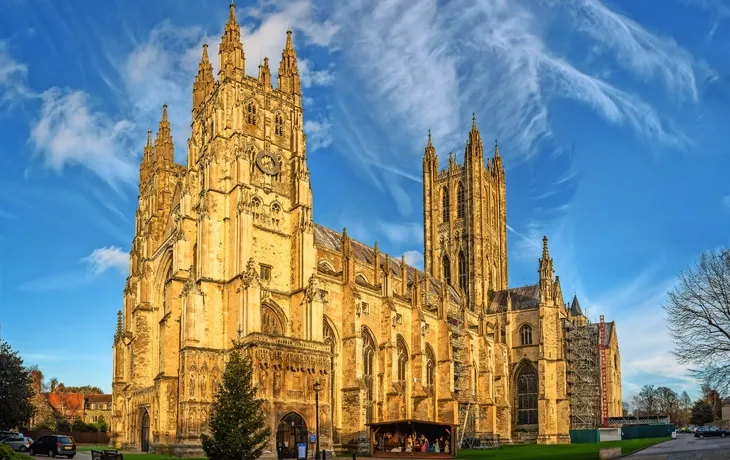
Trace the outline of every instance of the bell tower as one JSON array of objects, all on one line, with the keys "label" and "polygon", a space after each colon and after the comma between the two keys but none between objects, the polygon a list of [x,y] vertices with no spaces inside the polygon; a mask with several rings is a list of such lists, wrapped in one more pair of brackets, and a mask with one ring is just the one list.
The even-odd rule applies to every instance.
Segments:
[{"label": "bell tower", "polygon": [[506,191],[505,174],[498,146],[495,141],[494,156],[484,161],[484,147],[474,116],[465,147],[463,164],[459,164],[450,152],[447,168],[439,171],[438,158],[430,132],[425,150],[423,168],[424,204],[424,268],[427,273],[452,286],[465,297],[468,308],[478,310],[488,303],[490,292],[507,288],[506,215]]}]

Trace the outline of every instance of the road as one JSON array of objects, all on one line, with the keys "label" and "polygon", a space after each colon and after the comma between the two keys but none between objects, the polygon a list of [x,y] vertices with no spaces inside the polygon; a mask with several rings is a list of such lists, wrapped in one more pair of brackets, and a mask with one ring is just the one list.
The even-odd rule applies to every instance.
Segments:
[{"label": "road", "polygon": [[730,456],[730,438],[708,438],[700,440],[696,438],[691,434],[678,434],[678,438],[658,444],[624,458],[634,460],[727,460]]},{"label": "road", "polygon": [[[74,457],[74,460],[91,460],[91,454],[88,452],[84,452],[78,451]],[[34,457],[31,458],[38,459],[49,458],[46,456],[42,455],[38,455]],[[65,458],[67,457],[58,456],[56,458]],[[25,455],[30,457],[29,454],[25,453]]]}]

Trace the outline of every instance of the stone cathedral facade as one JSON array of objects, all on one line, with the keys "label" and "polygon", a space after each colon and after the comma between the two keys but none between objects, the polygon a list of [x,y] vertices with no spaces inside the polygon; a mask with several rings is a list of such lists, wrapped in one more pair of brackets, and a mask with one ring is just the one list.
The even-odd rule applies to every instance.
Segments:
[{"label": "stone cathedral facade", "polygon": [[[312,222],[313,199],[306,153],[301,88],[291,31],[287,35],[274,88],[267,57],[255,78],[245,74],[245,56],[233,4],[219,51],[220,69],[216,80],[205,46],[193,88],[192,133],[187,145],[187,165],[176,164],[166,106],[155,137],[150,131],[140,167],[139,201],[127,283],[114,341],[112,444],[129,449],[193,455],[201,452],[200,434],[206,431],[212,399],[222,375],[233,339],[239,338],[254,361],[256,381],[273,434],[270,444],[310,441],[315,428],[314,382],[320,382],[320,441],[323,448],[363,446],[369,422],[412,419],[450,422],[469,432],[499,434],[502,439],[557,443],[569,442],[570,412],[563,321],[584,322],[582,312],[566,306],[545,238],[534,286],[507,287],[506,179],[498,147],[487,157],[475,119],[468,133],[462,165],[449,154],[448,167],[442,171],[429,134],[423,162],[425,271],[351,238],[346,230],[334,231]],[[615,326],[612,338],[612,412],[620,411],[620,379]]]}]

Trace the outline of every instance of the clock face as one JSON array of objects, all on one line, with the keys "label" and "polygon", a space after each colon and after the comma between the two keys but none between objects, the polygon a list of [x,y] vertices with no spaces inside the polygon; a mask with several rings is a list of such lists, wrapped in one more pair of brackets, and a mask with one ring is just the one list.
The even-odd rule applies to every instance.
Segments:
[{"label": "clock face", "polygon": [[262,151],[257,154],[256,159],[256,163],[260,170],[266,174],[271,175],[277,175],[280,171],[280,163],[277,157],[271,153],[266,151]]}]

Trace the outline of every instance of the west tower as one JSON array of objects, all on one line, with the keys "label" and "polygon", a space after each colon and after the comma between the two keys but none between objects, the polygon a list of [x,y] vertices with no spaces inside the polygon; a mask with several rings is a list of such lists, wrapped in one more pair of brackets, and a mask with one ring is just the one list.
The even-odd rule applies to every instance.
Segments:
[{"label": "west tower", "polygon": [[462,292],[470,309],[480,309],[487,304],[490,292],[507,289],[506,209],[506,191],[505,174],[497,143],[494,148],[494,156],[484,161],[484,149],[480,133],[474,117],[465,147],[463,164],[459,164],[450,152],[446,170],[439,170],[438,157],[429,132],[423,163],[425,269],[426,273],[451,285]]}]

